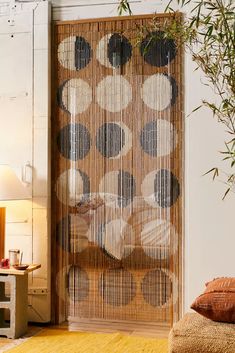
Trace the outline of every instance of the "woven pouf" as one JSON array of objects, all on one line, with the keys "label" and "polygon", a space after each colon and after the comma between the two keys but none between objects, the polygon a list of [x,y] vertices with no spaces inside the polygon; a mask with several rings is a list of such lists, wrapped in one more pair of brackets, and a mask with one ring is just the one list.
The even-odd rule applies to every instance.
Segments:
[{"label": "woven pouf", "polygon": [[188,313],[178,322],[173,327],[169,335],[169,353],[235,353],[235,324],[220,323],[209,320],[198,314]]}]

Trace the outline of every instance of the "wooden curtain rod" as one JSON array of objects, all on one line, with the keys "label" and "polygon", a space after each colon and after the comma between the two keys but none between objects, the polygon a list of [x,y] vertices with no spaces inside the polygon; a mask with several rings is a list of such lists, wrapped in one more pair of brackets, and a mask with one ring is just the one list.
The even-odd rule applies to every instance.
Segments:
[{"label": "wooden curtain rod", "polygon": [[99,22],[118,21],[133,20],[138,19],[142,20],[143,19],[151,19],[155,17],[161,18],[168,17],[179,16],[183,14],[178,12],[176,13],[178,14],[172,13],[157,13],[142,15],[121,16],[110,17],[100,18],[85,19],[75,20],[58,21],[54,21],[55,26],[56,25],[65,25],[69,24],[73,25],[75,24],[90,23]]}]

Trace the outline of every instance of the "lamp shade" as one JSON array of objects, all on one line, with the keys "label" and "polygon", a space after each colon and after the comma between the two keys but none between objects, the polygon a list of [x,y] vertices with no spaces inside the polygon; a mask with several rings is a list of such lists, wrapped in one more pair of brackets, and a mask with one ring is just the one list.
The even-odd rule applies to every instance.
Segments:
[{"label": "lamp shade", "polygon": [[26,189],[21,182],[12,169],[7,165],[0,165],[0,199],[1,201],[14,200],[21,200],[30,198],[30,195],[28,194]]}]

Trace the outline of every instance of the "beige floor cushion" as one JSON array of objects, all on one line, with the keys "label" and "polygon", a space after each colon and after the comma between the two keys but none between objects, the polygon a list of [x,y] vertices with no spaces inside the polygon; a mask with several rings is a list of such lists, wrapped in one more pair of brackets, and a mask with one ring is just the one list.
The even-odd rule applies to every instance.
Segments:
[{"label": "beige floor cushion", "polygon": [[235,353],[235,324],[220,323],[212,321],[203,317],[199,314],[189,313],[184,316],[179,322],[175,324],[170,333],[169,338],[169,353]]}]

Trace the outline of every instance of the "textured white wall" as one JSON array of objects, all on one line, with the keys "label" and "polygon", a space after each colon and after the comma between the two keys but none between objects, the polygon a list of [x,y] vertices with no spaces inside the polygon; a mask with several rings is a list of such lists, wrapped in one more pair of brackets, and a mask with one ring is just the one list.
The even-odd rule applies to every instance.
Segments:
[{"label": "textured white wall", "polygon": [[15,25],[10,25],[8,21],[11,17],[8,4],[0,3],[0,44],[1,48],[0,57],[0,120],[1,124],[0,135],[0,163],[9,164],[16,172],[21,180],[24,165],[29,163],[32,174],[32,182],[28,187],[31,192],[31,199],[26,201],[9,201],[3,205],[7,207],[7,215],[5,256],[8,256],[9,248],[19,248],[23,253],[23,263],[41,263],[41,268],[29,276],[29,293],[38,288],[44,288],[45,295],[29,294],[29,319],[33,321],[50,321],[50,315],[50,219],[50,180],[49,145],[50,127],[49,120],[50,108],[49,85],[50,73],[49,69],[50,53],[49,31],[50,17],[50,7],[46,1],[39,3],[34,3],[21,4],[17,2],[12,15]]},{"label": "textured white wall", "polygon": [[193,72],[194,66],[189,56],[187,56],[185,70],[185,108],[186,118],[185,149],[185,309],[187,310],[195,297],[202,291],[205,282],[219,276],[235,276],[235,264],[234,251],[235,247],[234,226],[234,206],[235,196],[233,192],[222,202],[222,197],[227,187],[220,181],[212,181],[212,176],[201,176],[207,171],[215,166],[221,167],[224,171],[225,165],[221,160],[222,156],[217,152],[224,149],[225,132],[223,128],[207,109],[203,109],[188,117],[187,116],[192,110],[200,104],[201,100],[206,98],[214,100],[211,90],[201,84],[202,75],[199,71]]},{"label": "textured white wall", "polygon": [[[198,71],[194,73],[194,65],[189,55],[186,55],[185,64],[185,256],[185,286],[184,290],[185,298],[184,311],[188,311],[191,303],[202,290],[206,281],[218,276],[234,276],[235,265],[234,256],[235,243],[234,230],[234,194],[229,195],[226,200],[222,202],[222,197],[225,187],[221,182],[212,182],[210,176],[201,176],[208,170],[215,166],[225,167],[221,162],[218,151],[222,149],[225,136],[223,129],[206,109],[198,111],[190,117],[186,117],[204,98],[214,99],[212,91],[201,84],[202,74]],[[88,1],[76,0],[52,0],[54,7],[53,13],[54,19],[64,20],[111,16],[117,16],[117,2],[106,0],[92,0]],[[156,12],[163,12],[168,0],[156,1],[146,0],[133,1],[132,8],[134,14],[140,14]]]}]

